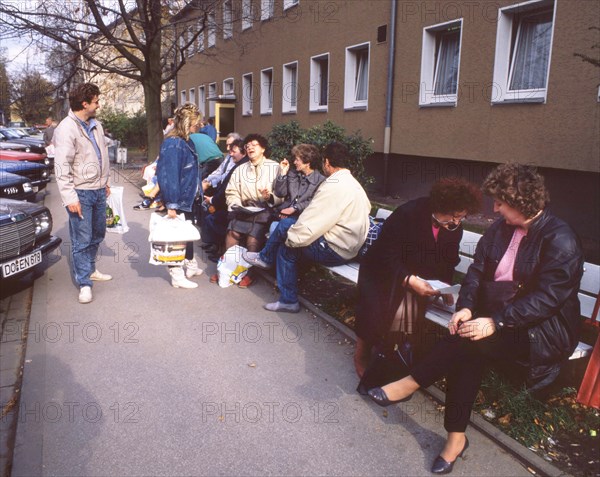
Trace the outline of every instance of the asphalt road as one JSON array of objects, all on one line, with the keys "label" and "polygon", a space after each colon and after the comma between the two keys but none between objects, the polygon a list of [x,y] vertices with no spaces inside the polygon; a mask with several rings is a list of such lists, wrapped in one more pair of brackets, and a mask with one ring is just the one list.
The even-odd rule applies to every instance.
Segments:
[{"label": "asphalt road", "polygon": [[[114,276],[113,281],[94,284],[94,301],[86,306],[77,303],[77,291],[70,277],[68,224],[55,184],[49,184],[45,202],[54,215],[54,231],[64,242],[53,258],[56,262],[35,283],[29,328],[12,476],[339,475],[429,475],[430,464],[442,448],[445,434],[437,404],[420,392],[409,402],[383,410],[354,392],[357,382],[352,363],[353,345],[329,325],[305,310],[296,315],[268,313],[261,306],[277,297],[272,286],[263,280],[245,291],[234,287],[222,289],[207,280],[216,267],[210,263],[196,290],[172,289],[166,268],[149,265],[148,211],[133,211],[132,206],[139,201],[136,188],[115,171],[113,185],[125,186],[125,211],[130,230],[124,235],[109,233],[102,247],[97,268]],[[465,459],[456,464],[453,475],[530,475],[518,461],[476,430],[467,430],[471,444]]]}]

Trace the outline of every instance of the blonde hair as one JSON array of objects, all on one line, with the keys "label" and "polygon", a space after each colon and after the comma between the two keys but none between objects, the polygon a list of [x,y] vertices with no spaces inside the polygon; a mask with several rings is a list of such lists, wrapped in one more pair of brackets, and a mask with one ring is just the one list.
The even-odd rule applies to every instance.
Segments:
[{"label": "blonde hair", "polygon": [[178,108],[174,111],[174,127],[167,135],[167,137],[179,137],[188,140],[190,135],[191,128],[196,125],[200,116],[200,113],[196,105],[190,103],[186,103]]}]

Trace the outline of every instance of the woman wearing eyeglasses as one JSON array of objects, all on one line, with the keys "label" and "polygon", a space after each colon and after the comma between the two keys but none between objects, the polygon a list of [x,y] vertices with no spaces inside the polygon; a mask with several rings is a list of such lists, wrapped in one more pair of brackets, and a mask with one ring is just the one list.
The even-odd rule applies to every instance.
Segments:
[{"label": "woman wearing eyeglasses", "polygon": [[[358,283],[358,298],[355,327],[357,338],[354,361],[357,374],[361,378],[369,362],[373,347],[389,340],[389,333],[395,333],[398,341],[409,341],[413,346],[413,351],[417,351],[418,326],[428,298],[439,294],[424,279],[435,279],[450,283],[453,277],[454,269],[459,262],[458,250],[462,234],[462,223],[466,216],[479,210],[482,195],[476,186],[461,178],[443,178],[434,183],[429,196],[413,200],[397,208],[384,223],[380,234],[361,261]],[[392,310],[399,310],[399,319],[394,319],[389,308],[392,293]]]},{"label": "woman wearing eyeglasses", "polygon": [[437,343],[431,352],[411,368],[409,377],[368,391],[371,399],[383,407],[405,399],[421,387],[427,387],[446,376],[446,394],[444,426],[448,434],[446,443],[440,455],[434,460],[431,472],[438,474],[450,473],[457,458],[462,456],[469,445],[465,432],[486,364],[491,360],[523,365],[527,371],[527,385],[530,392],[541,389],[551,383],[578,344],[581,324],[578,291],[583,271],[583,254],[579,239],[569,226],[546,209],[548,197],[543,178],[533,167],[504,163],[491,172],[483,183],[483,191],[494,199],[494,208],[501,216],[485,233],[478,243],[473,262],[464,279],[456,306],[457,311],[448,324],[449,336]]}]

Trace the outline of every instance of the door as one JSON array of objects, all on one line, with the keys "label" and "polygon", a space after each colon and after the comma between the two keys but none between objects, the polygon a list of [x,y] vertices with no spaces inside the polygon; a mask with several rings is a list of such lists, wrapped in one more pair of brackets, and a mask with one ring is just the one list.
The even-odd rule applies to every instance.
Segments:
[{"label": "door", "polygon": [[215,126],[217,130],[217,143],[222,150],[225,151],[225,143],[227,135],[235,130],[234,123],[235,109],[235,105],[230,103],[216,103],[215,108]]}]

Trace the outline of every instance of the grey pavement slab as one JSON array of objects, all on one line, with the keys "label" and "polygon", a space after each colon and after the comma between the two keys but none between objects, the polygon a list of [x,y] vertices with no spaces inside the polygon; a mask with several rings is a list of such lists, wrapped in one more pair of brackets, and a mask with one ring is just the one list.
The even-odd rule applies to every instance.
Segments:
[{"label": "grey pavement slab", "polygon": [[[272,285],[263,280],[249,289],[221,288],[207,280],[216,267],[210,263],[195,290],[174,289],[170,285],[166,268],[148,265],[148,211],[133,211],[132,206],[139,201],[136,188],[117,174],[112,184],[125,186],[125,213],[131,230],[123,235],[108,233],[97,268],[114,276],[112,281],[93,285],[94,302],[80,306],[69,272],[69,229],[55,184],[49,184],[46,204],[53,212],[55,232],[64,239],[51,268],[35,283],[12,476],[273,475],[429,475],[429,467],[444,443],[443,419],[436,403],[420,392],[409,402],[383,410],[357,394],[352,360],[353,346],[339,332],[306,310],[296,315],[268,313],[261,305],[276,298]],[[452,475],[531,475],[514,458],[477,431],[468,430],[471,446],[464,461],[458,462]]]}]

